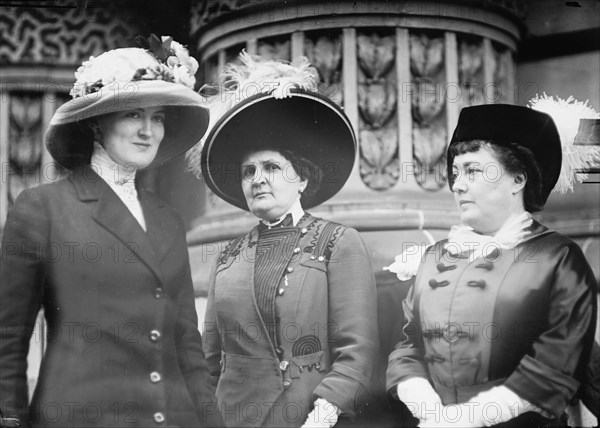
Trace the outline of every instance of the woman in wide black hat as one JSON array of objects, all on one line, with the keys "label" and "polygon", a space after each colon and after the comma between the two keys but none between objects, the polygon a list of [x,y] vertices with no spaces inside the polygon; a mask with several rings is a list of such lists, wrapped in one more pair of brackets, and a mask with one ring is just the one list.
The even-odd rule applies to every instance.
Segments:
[{"label": "woman in wide black hat", "polygon": [[305,211],[329,199],[345,184],[355,162],[356,141],[350,122],[341,109],[327,98],[316,93],[316,72],[304,58],[292,65],[281,62],[257,60],[242,53],[242,66],[231,66],[223,76],[227,90],[215,98],[213,111],[220,110],[203,145],[195,148],[190,155],[192,168],[202,174],[210,189],[224,200],[257,216],[258,224],[245,235],[231,241],[219,257],[211,279],[205,323],[204,345],[220,408],[227,426],[334,426],[340,418],[354,418],[363,408],[370,392],[373,365],[378,347],[374,280],[366,248],[356,230],[314,216]]},{"label": "woman in wide black hat", "polygon": [[[406,320],[401,341],[390,355],[387,376],[387,389],[407,405],[421,426],[488,426],[501,423],[505,426],[564,425],[563,413],[582,382],[594,335],[596,312],[593,273],[580,248],[571,240],[535,221],[530,213],[542,210],[561,173],[562,148],[556,126],[549,115],[529,108],[510,105],[483,105],[463,109],[447,152],[449,183],[460,212],[461,224],[452,228],[448,238],[428,248],[418,266],[414,285],[403,305]],[[390,269],[405,275],[406,260],[400,257]]]},{"label": "woman in wide black hat", "polygon": [[[8,216],[2,243],[0,294],[0,407],[3,426],[63,427],[100,426],[104,427],[199,426],[221,424],[218,414],[206,410],[216,405],[208,384],[208,373],[197,322],[184,225],[176,213],[150,193],[135,188],[136,171],[162,163],[190,148],[202,137],[208,125],[208,111],[201,106],[202,98],[192,90],[197,64],[182,46],[168,38],[151,38],[153,49],[118,48],[86,61],[76,73],[77,80],[71,92],[73,99],[56,110],[45,136],[47,148],[57,162],[72,172],[66,179],[21,192]],[[47,326],[46,348],[33,397],[29,404],[26,371],[30,338],[39,309],[43,308]]]}]

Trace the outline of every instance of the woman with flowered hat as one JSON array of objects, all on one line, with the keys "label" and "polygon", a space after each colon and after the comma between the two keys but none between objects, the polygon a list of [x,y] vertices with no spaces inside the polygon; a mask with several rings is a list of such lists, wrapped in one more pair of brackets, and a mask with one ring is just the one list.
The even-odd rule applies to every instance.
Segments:
[{"label": "woman with flowered hat", "polygon": [[[57,163],[72,171],[66,179],[21,192],[8,216],[2,243],[0,299],[0,408],[4,426],[62,427],[99,426],[105,427],[210,426],[221,424],[209,386],[207,367],[197,321],[184,227],[178,214],[148,192],[135,188],[136,171],[156,166],[189,149],[202,137],[208,125],[208,111],[201,106],[202,98],[192,90],[197,64],[182,46],[168,38],[152,39],[154,49],[132,48],[114,49],[86,62],[77,71],[71,100],[57,109],[45,135],[46,146]],[[39,308],[43,308],[47,326],[46,347],[35,391],[28,404],[27,355],[31,335]]]},{"label": "woman with flowered hat", "polygon": [[[426,249],[418,266],[415,281],[403,306],[406,321],[401,341],[390,355],[387,376],[387,390],[407,406],[422,427],[445,426],[472,427],[500,424],[504,427],[565,426],[564,411],[581,386],[594,337],[596,318],[595,277],[579,246],[564,236],[547,228],[532,218],[532,213],[542,210],[553,188],[565,189],[572,186],[574,171],[567,166],[574,164],[585,165],[584,159],[561,167],[562,159],[572,154],[574,134],[562,140],[551,116],[539,111],[545,102],[535,102],[536,109],[511,105],[484,105],[463,108],[447,152],[449,184],[460,213],[461,225],[453,226],[448,237]],[[406,259],[400,255],[390,269],[407,280]]]},{"label": "woman with flowered hat", "polygon": [[304,57],[291,64],[264,60],[241,54],[241,65],[230,65],[222,76],[222,91],[210,103],[212,125],[206,140],[189,153],[192,168],[203,177],[208,186],[218,197],[257,216],[257,225],[248,233],[231,241],[218,258],[210,283],[204,335],[205,351],[225,425],[251,427],[335,426],[338,421],[353,419],[364,410],[371,390],[372,372],[378,349],[375,286],[368,253],[358,233],[353,229],[314,216],[305,211],[327,200],[340,190],[352,170],[356,149],[355,135],[348,118],[336,104],[316,92],[317,74]]}]

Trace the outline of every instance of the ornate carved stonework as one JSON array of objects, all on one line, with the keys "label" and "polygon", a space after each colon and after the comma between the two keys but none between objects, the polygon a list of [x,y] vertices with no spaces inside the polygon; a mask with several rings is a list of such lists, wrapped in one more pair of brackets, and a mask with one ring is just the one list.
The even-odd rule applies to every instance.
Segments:
[{"label": "ornate carved stonework", "polygon": [[366,185],[375,190],[385,190],[393,186],[399,178],[397,121],[395,117],[397,101],[397,87],[394,76],[395,48],[394,36],[374,33],[360,33],[357,37],[359,73],[358,92],[358,99],[361,122],[361,128],[359,132],[360,160],[360,175]]},{"label": "ornate carved stonework", "polygon": [[314,67],[318,70],[320,79],[319,88],[320,93],[329,97],[340,105],[343,105],[343,90],[341,82],[342,76],[342,37],[340,33],[333,33],[325,34],[308,34],[305,39],[304,46],[304,53]]},{"label": "ornate carved stonework", "polygon": [[264,39],[260,41],[258,45],[257,54],[263,57],[271,59],[290,61],[291,57],[291,43],[289,38],[272,38],[270,39]]},{"label": "ornate carved stonework", "polygon": [[97,6],[95,7],[78,8],[80,7],[43,8],[1,7],[2,13],[0,17],[0,63],[39,64],[47,63],[54,64],[76,65],[91,56],[122,45],[127,37],[132,34],[130,25],[117,18],[115,8]]},{"label": "ornate carved stonework", "polygon": [[478,105],[484,103],[484,87],[483,68],[484,60],[482,38],[475,39],[466,37],[459,41],[459,72],[460,108],[473,105]]},{"label": "ornate carved stonework", "polygon": [[445,92],[447,85],[444,67],[444,42],[443,35],[436,33],[415,32],[410,34],[410,65],[413,84],[412,101],[413,135],[413,156],[416,182],[423,188],[427,190],[437,190],[445,185],[445,176],[442,174],[447,137],[445,110],[446,101]]}]

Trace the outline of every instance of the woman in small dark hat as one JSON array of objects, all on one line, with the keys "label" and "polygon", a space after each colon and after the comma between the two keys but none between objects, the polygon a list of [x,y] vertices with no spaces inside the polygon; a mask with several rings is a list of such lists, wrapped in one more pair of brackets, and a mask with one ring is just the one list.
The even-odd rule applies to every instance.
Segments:
[{"label": "woman in small dark hat", "polygon": [[[135,47],[112,50],[89,60],[77,72],[71,100],[55,112],[44,139],[48,149],[57,162],[72,172],[66,179],[21,192],[6,221],[2,245],[0,299],[0,406],[3,426],[64,427],[99,426],[105,427],[210,426],[221,424],[218,414],[204,411],[216,405],[208,383],[208,372],[197,321],[184,227],[178,214],[148,192],[135,189],[136,171],[158,165],[187,150],[201,139],[208,125],[208,111],[201,106],[202,98],[191,89],[197,64],[182,46],[168,38],[152,40],[158,52]],[[42,307],[47,325],[46,348],[32,401],[28,402],[27,375],[27,353],[37,314]]]},{"label": "woman in small dark hat", "polygon": [[449,183],[460,212],[461,224],[452,228],[448,238],[428,247],[418,268],[414,285],[403,305],[406,320],[402,340],[388,358],[387,389],[406,404],[422,427],[441,426],[561,426],[565,409],[578,390],[594,338],[596,311],[593,273],[581,250],[573,241],[535,221],[530,214],[542,210],[561,173],[562,148],[556,126],[549,115],[529,108],[510,105],[484,105],[463,109],[447,152]]},{"label": "woman in small dark hat", "polygon": [[[345,183],[353,167],[356,149],[355,135],[347,117],[335,103],[316,93],[316,72],[304,58],[292,65],[274,61],[261,61],[242,54],[242,66],[231,66],[224,75],[231,90],[217,96],[216,108],[225,110],[212,127],[202,147],[198,146],[190,155],[192,167],[203,176],[210,189],[224,200],[257,216],[257,225],[245,235],[231,241],[220,256],[211,278],[203,343],[225,425],[250,427],[261,426],[334,426],[339,419],[353,419],[362,411],[370,392],[373,366],[378,346],[374,279],[367,250],[356,230],[314,216],[305,211],[331,198]],[[255,95],[243,97],[250,87]]]}]

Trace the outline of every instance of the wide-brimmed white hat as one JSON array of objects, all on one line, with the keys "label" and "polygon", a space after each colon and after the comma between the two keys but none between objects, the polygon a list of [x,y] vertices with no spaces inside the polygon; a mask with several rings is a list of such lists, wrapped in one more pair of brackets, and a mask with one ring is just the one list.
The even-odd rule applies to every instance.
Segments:
[{"label": "wide-brimmed white hat", "polygon": [[49,152],[58,163],[69,169],[89,163],[93,148],[93,135],[84,120],[109,113],[139,108],[166,107],[165,135],[152,166],[159,165],[186,151],[200,140],[206,131],[209,123],[209,111],[203,105],[203,98],[193,90],[198,63],[191,57],[183,46],[164,36],[160,42],[156,36],[151,36],[153,49],[133,48],[121,48],[109,51],[87,61],[75,73],[76,81],[71,92],[73,99],[60,106],[52,117],[44,139]]}]

